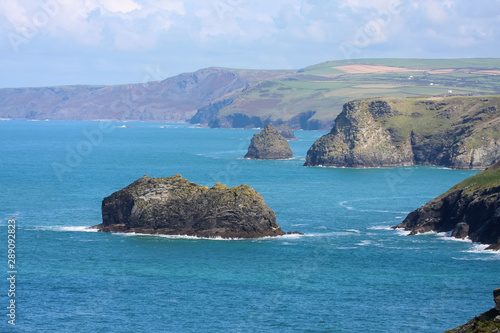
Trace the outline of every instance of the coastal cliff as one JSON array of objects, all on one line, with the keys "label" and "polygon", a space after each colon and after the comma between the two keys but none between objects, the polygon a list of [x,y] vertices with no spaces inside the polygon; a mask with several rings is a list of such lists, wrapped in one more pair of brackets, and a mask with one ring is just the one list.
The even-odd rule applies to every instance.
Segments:
[{"label": "coastal cliff", "polygon": [[100,231],[109,232],[131,232],[147,234],[186,235],[204,237],[243,238],[254,238],[268,236],[279,236],[285,234],[276,222],[275,213],[266,205],[262,196],[249,186],[245,185],[229,188],[219,183],[210,188],[190,182],[179,175],[165,178],[152,178],[145,176],[124,188],[103,199],[102,206],[102,215],[103,223],[93,227]]},{"label": "coastal cliff", "polygon": [[244,158],[255,159],[286,159],[293,158],[293,154],[288,142],[283,136],[279,134],[277,130],[269,124],[260,132],[254,135],[248,148],[248,151]]},{"label": "coastal cliff", "polygon": [[495,305],[495,307],[488,311],[482,314],[477,316],[465,324],[460,326],[456,328],[445,332],[446,333],[480,333],[478,332],[487,333],[496,333],[500,332],[500,288],[493,290],[493,294]]},{"label": "coastal cliff", "polygon": [[369,167],[386,167],[420,164],[421,165],[436,165],[454,168],[469,169],[482,169],[500,160],[500,96],[469,96],[462,97],[396,98],[376,98],[352,101],[345,104],[330,133],[317,140],[308,151],[304,166]]},{"label": "coastal cliff", "polygon": [[463,239],[467,237],[473,241],[491,245],[487,249],[500,250],[500,161],[496,164],[454,186],[447,192],[409,214],[404,221],[393,228],[403,228],[413,235],[429,231],[446,232],[452,231],[451,236]]}]

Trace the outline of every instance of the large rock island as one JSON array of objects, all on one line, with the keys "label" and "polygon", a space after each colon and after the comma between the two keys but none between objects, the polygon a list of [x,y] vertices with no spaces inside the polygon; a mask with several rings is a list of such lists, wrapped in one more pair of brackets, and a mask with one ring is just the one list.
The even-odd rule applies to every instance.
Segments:
[{"label": "large rock island", "polygon": [[187,235],[203,237],[244,238],[254,238],[268,236],[279,236],[285,234],[276,222],[275,213],[266,205],[262,196],[249,186],[245,185],[229,188],[219,183],[210,188],[190,182],[179,175],[166,178],[152,178],[145,176],[126,187],[103,199],[102,206],[102,215],[103,223],[93,227],[100,231],[109,232],[131,232],[148,234]]},{"label": "large rock island", "polygon": [[500,96],[462,96],[458,97],[401,98],[374,98],[349,102],[343,106],[343,110],[336,119],[334,126],[330,133],[317,140],[308,151],[305,166],[369,167],[387,167],[418,164],[423,165],[436,165],[454,168],[473,168],[482,169],[492,164],[500,159]]},{"label": "large rock island", "polygon": [[496,164],[454,186],[447,192],[409,214],[402,223],[394,227],[411,231],[412,235],[429,231],[444,232],[452,231],[451,237],[462,238],[469,237],[472,241],[490,245],[487,249],[500,250],[500,161]]},{"label": "large rock island", "polygon": [[244,158],[255,159],[286,159],[293,158],[293,154],[288,142],[272,125],[268,124],[262,131],[254,135],[249,146],[248,151]]}]

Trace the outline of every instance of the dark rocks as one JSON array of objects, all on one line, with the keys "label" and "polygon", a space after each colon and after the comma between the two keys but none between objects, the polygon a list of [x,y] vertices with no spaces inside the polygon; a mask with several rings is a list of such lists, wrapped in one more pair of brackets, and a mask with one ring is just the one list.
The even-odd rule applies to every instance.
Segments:
[{"label": "dark rocks", "polygon": [[297,140],[297,139],[294,134],[294,132],[285,122],[284,124],[276,125],[274,125],[274,127],[281,136],[282,136],[289,141],[292,140]]},{"label": "dark rocks", "polygon": [[469,237],[472,241],[490,245],[487,249],[494,250],[500,250],[500,161],[496,164],[456,185],[446,193],[431,201],[409,214],[402,223],[394,227],[410,231],[412,235],[429,231],[444,232],[452,231],[451,237],[462,238]]},{"label": "dark rocks", "polygon": [[495,304],[495,309],[499,311],[500,311],[500,288],[498,288],[493,291]]},{"label": "dark rocks", "polygon": [[268,236],[279,236],[285,234],[276,222],[275,213],[266,205],[262,196],[249,186],[245,185],[229,188],[219,183],[210,188],[190,182],[179,175],[166,178],[151,178],[144,176],[125,188],[114,193],[103,200],[102,205],[102,213],[103,223],[93,227],[100,231],[109,232],[131,232],[147,234],[186,235],[205,237],[240,238],[254,238]]},{"label": "dark rocks", "polygon": [[490,310],[484,313],[477,316],[465,324],[460,326],[456,328],[445,332],[446,333],[471,333],[475,332],[492,333],[500,333],[500,288],[493,291],[496,306]]},{"label": "dark rocks", "polygon": [[254,135],[252,139],[247,153],[243,158],[258,159],[286,159],[293,158],[293,154],[286,139],[277,132],[271,125],[267,125],[261,132]]}]

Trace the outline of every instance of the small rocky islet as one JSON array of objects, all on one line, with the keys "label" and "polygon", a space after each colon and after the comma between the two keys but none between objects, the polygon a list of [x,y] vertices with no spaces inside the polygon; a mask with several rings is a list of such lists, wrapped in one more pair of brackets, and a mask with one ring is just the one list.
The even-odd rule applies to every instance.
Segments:
[{"label": "small rocky islet", "polygon": [[250,159],[289,159],[294,157],[288,141],[271,125],[269,124],[252,137],[247,153],[243,158]]},{"label": "small rocky islet", "polygon": [[248,185],[242,185],[230,188],[218,183],[211,188],[190,182],[179,175],[161,178],[151,178],[146,175],[128,186],[103,199],[102,204],[102,223],[93,227],[99,231],[106,232],[116,232],[169,235],[184,235],[211,238],[215,237],[226,238],[256,238],[270,236],[280,236],[285,234],[277,223],[275,213],[266,204],[261,195]]}]

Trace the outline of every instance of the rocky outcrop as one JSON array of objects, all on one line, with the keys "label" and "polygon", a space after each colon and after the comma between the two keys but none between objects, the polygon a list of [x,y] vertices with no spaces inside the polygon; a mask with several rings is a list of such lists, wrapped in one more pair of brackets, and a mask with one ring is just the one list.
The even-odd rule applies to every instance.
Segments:
[{"label": "rocky outcrop", "polygon": [[437,165],[455,168],[484,168],[500,160],[500,100],[499,96],[479,97],[415,98],[402,99],[392,98],[359,100],[346,103],[336,120],[331,132],[317,140],[308,151],[305,166],[369,167],[397,166],[418,164],[425,165]]},{"label": "rocky outcrop", "polygon": [[451,236],[462,239],[468,237],[474,242],[479,242],[485,244],[491,244],[487,249],[500,250],[500,161],[496,164],[456,185],[447,192],[409,214],[404,221],[393,228],[403,228],[413,235],[430,231],[443,232],[451,232]]},{"label": "rocky outcrop", "polygon": [[279,134],[289,141],[293,140],[297,140],[297,139],[294,134],[294,131],[287,125],[289,124],[283,123],[285,124],[273,125],[276,130],[277,130]]},{"label": "rocky outcrop", "polygon": [[284,233],[276,222],[275,214],[265,203],[263,197],[249,186],[245,185],[229,188],[219,183],[210,188],[190,182],[179,175],[166,178],[152,178],[145,176],[126,187],[105,198],[102,203],[102,215],[103,223],[93,227],[100,231],[109,232],[131,232],[148,234],[187,235],[203,237],[244,238],[252,238],[283,235]]},{"label": "rocky outcrop", "polygon": [[293,157],[293,154],[287,140],[276,131],[271,125],[267,125],[262,131],[254,135],[248,148],[248,151],[244,158],[255,159],[288,159]]},{"label": "rocky outcrop", "polygon": [[465,324],[454,329],[444,332],[447,333],[477,333],[481,332],[486,333],[500,333],[500,288],[493,291],[495,307],[488,311],[482,314],[477,316]]}]

